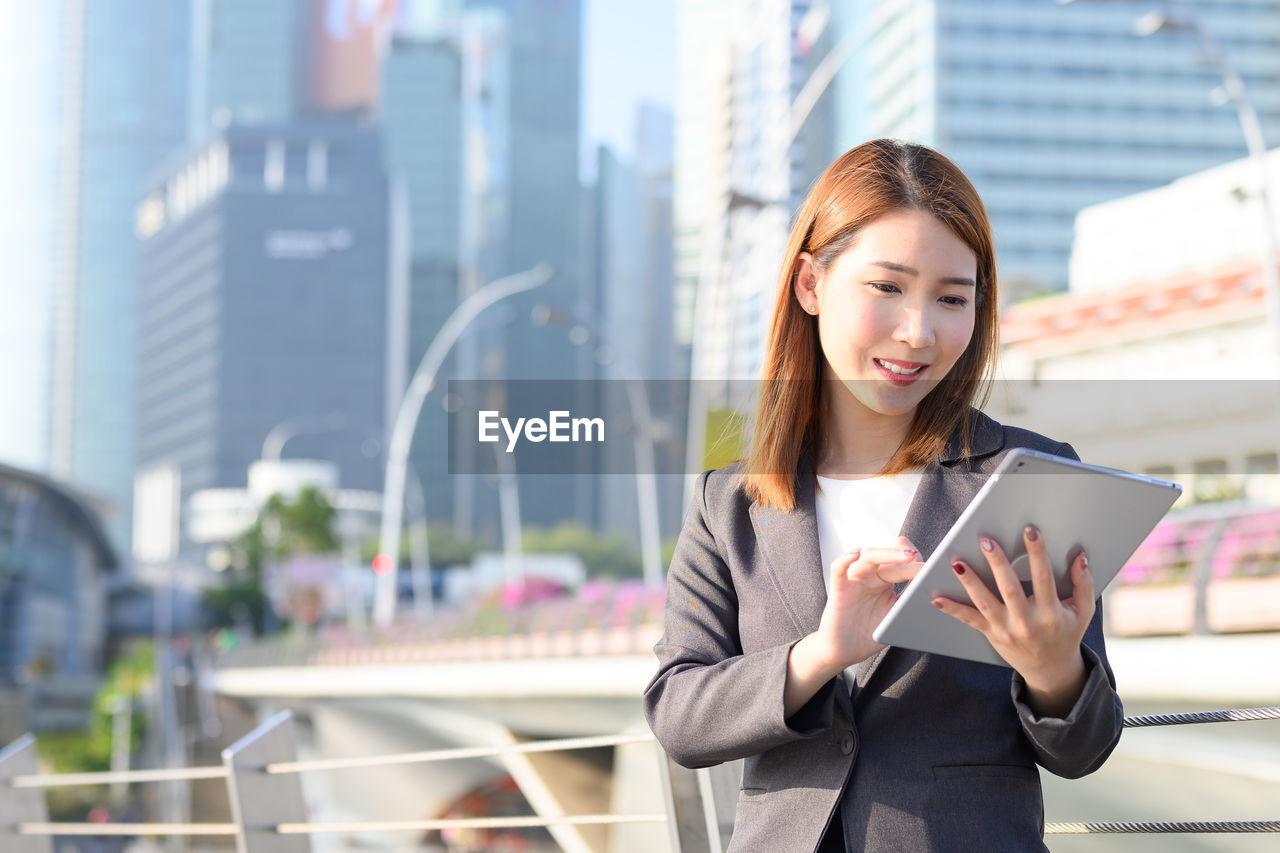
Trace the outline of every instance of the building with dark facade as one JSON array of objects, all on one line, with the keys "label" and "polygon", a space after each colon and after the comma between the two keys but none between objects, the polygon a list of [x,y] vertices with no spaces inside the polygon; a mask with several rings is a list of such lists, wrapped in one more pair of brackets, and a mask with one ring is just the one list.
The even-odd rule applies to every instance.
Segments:
[{"label": "building with dark facade", "polygon": [[[404,188],[409,225],[408,369],[412,373],[461,298],[460,260],[464,173],[462,59],[459,39],[439,30],[421,34],[402,33],[391,41],[382,68],[380,123],[385,141],[388,167]],[[448,476],[447,456],[439,450],[447,430],[446,415],[435,394],[421,412],[411,450],[411,469],[422,487],[428,518],[437,519],[453,517],[454,485]],[[455,356],[451,355],[441,368],[441,376],[456,376]]]},{"label": "building with dark facade", "polygon": [[344,488],[381,490],[383,460],[380,448],[404,384],[404,228],[384,169],[379,134],[369,127],[319,122],[313,125],[231,126],[178,162],[139,204],[137,226],[142,245],[137,358],[137,477],[165,468],[176,471],[180,504],[198,489],[245,487],[248,466],[262,456],[265,437],[279,425],[288,439],[284,455],[336,462]]},{"label": "building with dark facade", "polygon": [[43,475],[0,464],[0,743],[7,743],[29,728],[40,730],[73,728],[84,724],[101,670],[105,647],[108,582],[120,565],[101,522],[100,506]]}]

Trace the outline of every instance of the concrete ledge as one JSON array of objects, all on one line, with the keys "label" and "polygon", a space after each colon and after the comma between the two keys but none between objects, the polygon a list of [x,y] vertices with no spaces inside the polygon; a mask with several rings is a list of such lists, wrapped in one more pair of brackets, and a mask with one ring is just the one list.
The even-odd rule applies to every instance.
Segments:
[{"label": "concrete ledge", "polygon": [[210,671],[211,688],[220,694],[245,698],[284,697],[411,697],[447,699],[578,697],[626,697],[638,700],[658,665],[652,655],[634,655],[543,659],[366,665],[250,667]]},{"label": "concrete ledge", "polygon": [[1280,633],[1130,638],[1107,637],[1108,655],[1114,669],[1121,698],[1126,700],[1153,699],[1157,700],[1280,705]]}]

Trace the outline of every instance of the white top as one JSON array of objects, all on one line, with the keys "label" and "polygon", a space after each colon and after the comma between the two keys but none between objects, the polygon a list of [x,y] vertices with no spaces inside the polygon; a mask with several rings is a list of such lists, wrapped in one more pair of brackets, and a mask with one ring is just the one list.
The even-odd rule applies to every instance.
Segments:
[{"label": "white top", "polygon": [[[913,469],[898,474],[848,480],[816,476],[815,506],[822,564],[824,585],[830,594],[830,565],[838,556],[855,548],[872,547],[890,547],[894,545],[923,474],[923,469]],[[852,689],[855,667],[845,669],[846,682]]]}]

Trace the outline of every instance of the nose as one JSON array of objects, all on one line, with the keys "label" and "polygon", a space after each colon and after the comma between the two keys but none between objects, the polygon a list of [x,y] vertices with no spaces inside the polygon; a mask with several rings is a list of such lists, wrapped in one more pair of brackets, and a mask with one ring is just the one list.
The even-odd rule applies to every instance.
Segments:
[{"label": "nose", "polygon": [[934,325],[932,316],[928,308],[924,306],[905,306],[896,331],[895,337],[915,349],[924,349],[932,346],[935,342]]}]

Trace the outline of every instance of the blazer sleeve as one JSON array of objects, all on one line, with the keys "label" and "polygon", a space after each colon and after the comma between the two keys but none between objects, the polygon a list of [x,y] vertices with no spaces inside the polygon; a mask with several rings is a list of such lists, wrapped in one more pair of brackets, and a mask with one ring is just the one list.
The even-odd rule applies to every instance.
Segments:
[{"label": "blazer sleeve", "polygon": [[[1115,677],[1107,658],[1103,633],[1102,600],[1098,598],[1096,611],[1083,637],[1081,652],[1086,666],[1086,680],[1080,696],[1067,714],[1061,718],[1039,716],[1030,708],[1025,680],[1015,671],[1012,684],[1012,697],[1025,734],[1036,754],[1038,762],[1052,773],[1067,778],[1078,778],[1099,769],[1114,749],[1120,737],[1123,723],[1123,705],[1117,693]],[[1078,460],[1078,456],[1070,444],[1062,444],[1054,451],[1055,455]]]},{"label": "blazer sleeve", "polygon": [[737,597],[731,574],[708,523],[706,484],[710,472],[704,472],[697,480],[694,499],[686,515],[668,574],[663,635],[654,648],[659,668],[644,692],[643,704],[649,726],[672,760],[688,768],[707,767],[757,754],[783,744],[819,735],[833,727],[836,679],[832,680],[791,717],[784,718],[784,690],[791,642],[743,655],[739,638]]}]

